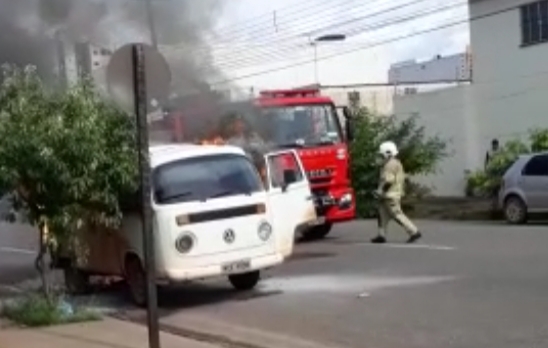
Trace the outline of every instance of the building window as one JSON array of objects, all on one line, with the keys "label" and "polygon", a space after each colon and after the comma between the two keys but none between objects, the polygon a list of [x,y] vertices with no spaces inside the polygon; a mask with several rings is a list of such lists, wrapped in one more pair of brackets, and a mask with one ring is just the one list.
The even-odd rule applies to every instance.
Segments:
[{"label": "building window", "polygon": [[521,14],[522,45],[524,46],[547,42],[548,42],[548,0],[543,0],[521,6],[520,10]]}]

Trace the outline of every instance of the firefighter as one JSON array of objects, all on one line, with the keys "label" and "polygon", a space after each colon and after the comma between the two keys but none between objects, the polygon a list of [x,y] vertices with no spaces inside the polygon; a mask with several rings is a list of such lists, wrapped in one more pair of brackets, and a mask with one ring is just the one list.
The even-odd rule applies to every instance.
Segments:
[{"label": "firefighter", "polygon": [[413,243],[423,236],[412,222],[403,212],[401,208],[401,199],[404,193],[404,187],[405,175],[403,166],[397,157],[398,153],[397,146],[392,142],[388,141],[381,144],[379,148],[379,152],[383,162],[380,173],[379,188],[375,191],[375,195],[378,199],[379,203],[378,230],[378,235],[371,242],[377,244],[381,244],[386,242],[386,234],[389,221],[393,219],[397,223],[410,235],[407,243]]}]

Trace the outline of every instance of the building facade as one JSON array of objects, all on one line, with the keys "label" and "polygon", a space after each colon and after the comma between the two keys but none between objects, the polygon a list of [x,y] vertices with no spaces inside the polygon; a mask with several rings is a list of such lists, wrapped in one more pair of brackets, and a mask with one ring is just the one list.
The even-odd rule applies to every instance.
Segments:
[{"label": "building facade", "polygon": [[464,195],[465,173],[483,167],[486,152],[492,140],[497,138],[502,145],[507,140],[519,138],[525,139],[532,128],[547,127],[548,109],[548,0],[537,1],[525,0],[469,0],[472,84],[415,95],[396,96],[394,100],[395,113],[402,117],[412,114],[418,114],[430,133],[437,134],[450,140],[452,155],[440,166],[438,174],[423,178],[423,183],[432,184],[435,194],[447,196]]},{"label": "building facade", "polygon": [[331,87],[322,89],[322,93],[333,99],[334,103],[338,106],[347,106],[354,105],[362,107],[365,107],[375,114],[382,115],[391,115],[393,112],[393,103],[394,87],[390,86],[369,87],[365,86],[362,87],[358,86],[356,87]]}]

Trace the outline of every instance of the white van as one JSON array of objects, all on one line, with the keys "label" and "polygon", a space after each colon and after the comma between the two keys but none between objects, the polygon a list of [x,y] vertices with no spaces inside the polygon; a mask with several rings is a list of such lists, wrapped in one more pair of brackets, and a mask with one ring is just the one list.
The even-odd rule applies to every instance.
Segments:
[{"label": "white van", "polygon": [[[229,146],[163,145],[151,147],[153,229],[156,261],[157,283],[165,286],[186,281],[225,275],[237,290],[251,290],[260,280],[260,270],[278,265],[292,253],[296,231],[317,219],[308,182],[297,154],[291,149],[265,155],[266,176],[264,185],[255,166],[240,148]],[[122,229],[114,231],[100,229],[82,234],[87,250],[85,257],[77,256],[64,265],[67,287],[73,291],[80,291],[91,275],[113,275],[125,277],[133,299],[139,305],[145,304],[144,258],[140,216],[135,213],[124,216]],[[293,163],[292,170],[284,169],[288,161]]]}]

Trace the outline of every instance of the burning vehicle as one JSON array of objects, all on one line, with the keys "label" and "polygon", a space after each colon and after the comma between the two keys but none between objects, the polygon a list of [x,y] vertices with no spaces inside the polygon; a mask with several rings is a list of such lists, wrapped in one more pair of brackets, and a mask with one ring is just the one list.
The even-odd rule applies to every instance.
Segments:
[{"label": "burning vehicle", "polygon": [[[334,103],[330,98],[321,95],[318,89],[285,90],[262,91],[258,98],[250,102],[233,103],[208,110],[198,107],[193,109],[187,107],[174,109],[169,115],[170,122],[175,123],[173,137],[175,141],[185,141],[187,134],[191,134],[197,122],[213,125],[213,130],[197,142],[204,144],[221,144],[230,143],[229,139],[243,126],[239,122],[243,122],[246,134],[239,138],[248,140],[240,142],[241,147],[250,152],[256,151],[265,153],[279,149],[292,149],[296,150],[303,165],[313,193],[313,199],[318,218],[302,234],[307,239],[322,239],[331,231],[333,224],[355,219],[355,203],[350,174],[350,162],[348,144],[352,139],[351,122],[346,122],[346,131],[344,131]],[[223,110],[234,110],[231,115],[218,116],[214,120],[212,115],[221,115]],[[343,109],[344,116],[349,120],[350,115],[347,109]],[[234,113],[238,114],[237,122],[234,122]]]},{"label": "burning vehicle", "polygon": [[[315,209],[310,199],[311,191],[299,158],[294,150],[277,151],[263,157],[266,178],[261,181],[257,171],[242,149],[232,146],[156,145],[150,148],[152,175],[152,207],[154,215],[153,238],[155,244],[157,284],[165,287],[184,282],[225,275],[236,290],[250,290],[260,281],[260,271],[279,265],[292,254],[295,233],[316,219]],[[56,267],[64,269],[66,285],[71,292],[84,292],[91,277],[97,275],[123,277],[128,284],[132,298],[139,305],[146,305],[144,259],[142,238],[140,213],[126,212],[120,229],[112,230],[90,225],[78,231],[75,244],[63,247],[57,259]],[[293,170],[287,170],[283,164],[292,160]]]}]

